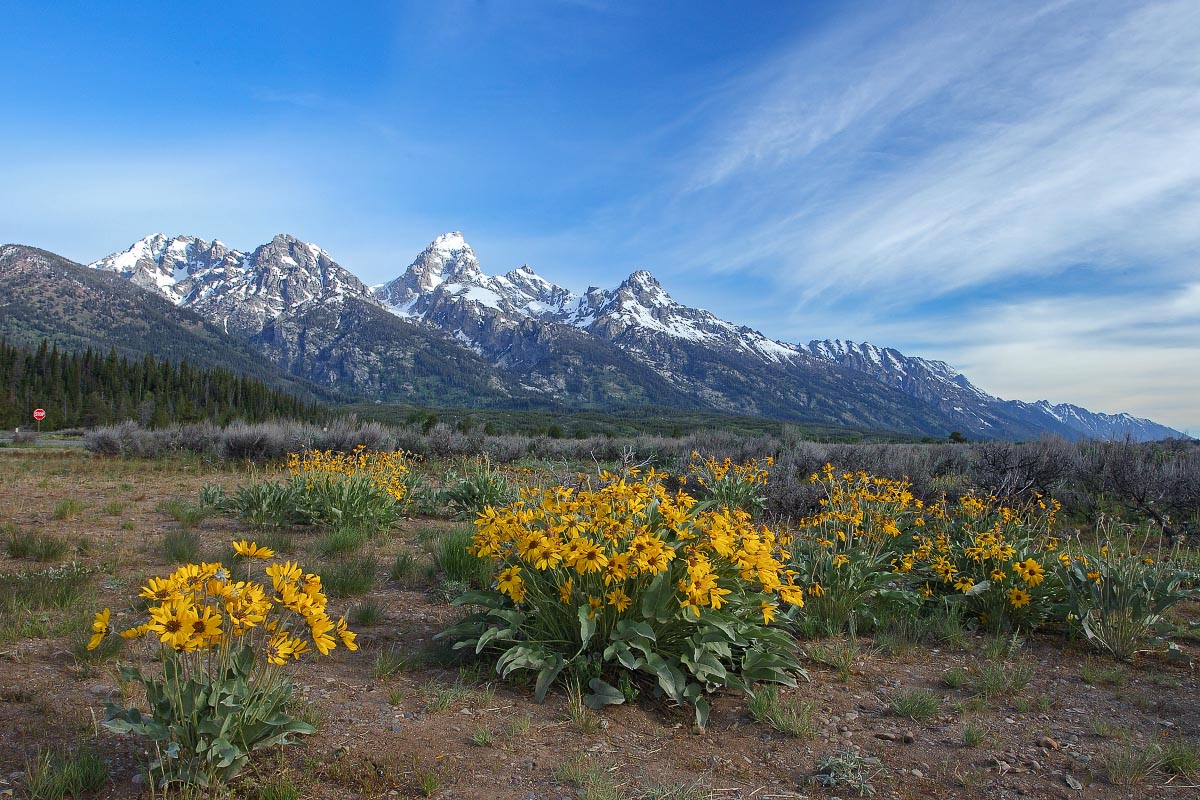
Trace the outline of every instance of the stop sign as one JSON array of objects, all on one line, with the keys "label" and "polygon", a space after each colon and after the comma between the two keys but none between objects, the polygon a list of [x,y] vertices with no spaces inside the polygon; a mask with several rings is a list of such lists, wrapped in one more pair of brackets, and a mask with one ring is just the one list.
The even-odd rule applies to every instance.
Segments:
[{"label": "stop sign", "polygon": [[46,414],[45,410],[41,408],[38,408],[33,411],[33,418],[37,421],[41,421],[45,418]]}]

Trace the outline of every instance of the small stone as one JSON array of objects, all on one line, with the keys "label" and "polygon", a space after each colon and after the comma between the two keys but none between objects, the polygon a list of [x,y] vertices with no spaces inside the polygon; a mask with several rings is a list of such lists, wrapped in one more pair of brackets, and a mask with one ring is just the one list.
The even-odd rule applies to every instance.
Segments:
[{"label": "small stone", "polygon": [[112,688],[103,684],[96,684],[88,688],[88,693],[94,696],[101,697],[109,695],[113,692]]},{"label": "small stone", "polygon": [[919,769],[913,769],[910,773],[912,777],[919,778],[924,778],[924,773]]},{"label": "small stone", "polygon": [[1083,789],[1082,784],[1072,776],[1068,774],[1064,774],[1064,782],[1072,789],[1078,791]]},{"label": "small stone", "polygon": [[901,740],[906,744],[912,744],[916,739],[915,735],[911,731],[906,731],[901,734]]},{"label": "small stone", "polygon": [[1048,736],[1044,736],[1036,741],[1037,746],[1050,750],[1054,750],[1056,751],[1060,749],[1059,743],[1054,739]]},{"label": "small stone", "polygon": [[136,785],[141,785],[145,779],[143,774],[139,773],[133,776],[131,782]]},{"label": "small stone", "polygon": [[875,738],[880,739],[886,741],[895,741],[897,738],[895,734],[887,732],[883,732],[874,734]]}]

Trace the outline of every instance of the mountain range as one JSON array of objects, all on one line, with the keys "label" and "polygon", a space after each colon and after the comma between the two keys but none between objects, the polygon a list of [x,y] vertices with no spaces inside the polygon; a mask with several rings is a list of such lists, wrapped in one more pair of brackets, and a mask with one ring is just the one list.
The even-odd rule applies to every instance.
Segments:
[{"label": "mountain range", "polygon": [[[395,279],[370,288],[319,247],[282,234],[251,252],[236,251],[215,240],[156,234],[91,264],[91,273],[109,273],[192,316],[280,372],[333,397],[422,404],[611,409],[650,405],[766,416],[779,419],[890,430],[912,435],[944,437],[953,431],[979,439],[1030,439],[1050,432],[1070,439],[1124,437],[1159,439],[1183,434],[1130,414],[1098,414],[1072,405],[1007,401],[988,395],[944,362],[921,359],[867,343],[825,339],[802,344],[775,341],[757,331],[676,302],[649,271],[638,270],[613,289],[590,287],[581,295],[546,280],[526,264],[503,275],[488,275],[459,231],[438,236]],[[0,282],[5,272],[4,249],[0,254]]]}]

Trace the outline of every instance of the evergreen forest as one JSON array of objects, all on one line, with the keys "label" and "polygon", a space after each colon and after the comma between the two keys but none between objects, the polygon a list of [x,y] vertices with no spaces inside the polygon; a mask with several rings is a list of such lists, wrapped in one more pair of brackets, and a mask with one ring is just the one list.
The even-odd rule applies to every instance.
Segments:
[{"label": "evergreen forest", "polygon": [[204,421],[222,425],[236,419],[254,422],[277,418],[317,421],[330,417],[327,409],[273,389],[259,380],[219,368],[197,369],[185,359],[176,364],[147,355],[140,359],[128,359],[112,349],[105,353],[92,349],[66,353],[44,339],[35,351],[0,339],[0,427],[34,427],[33,410],[40,407],[47,411],[42,430],[91,427],[132,419],[147,428]]}]

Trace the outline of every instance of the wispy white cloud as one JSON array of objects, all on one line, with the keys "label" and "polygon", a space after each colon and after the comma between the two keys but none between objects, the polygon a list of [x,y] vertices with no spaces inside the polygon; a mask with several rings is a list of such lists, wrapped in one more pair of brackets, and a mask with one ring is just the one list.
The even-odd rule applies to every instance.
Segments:
[{"label": "wispy white cloud", "polygon": [[891,298],[927,296],[1022,273],[1042,274],[1083,262],[1102,268],[1147,263],[1176,276],[1189,267],[1200,242],[1200,92],[1200,6],[1190,3],[1126,6],[1066,3],[1050,11],[1022,11],[1020,5],[958,6],[908,22],[893,36],[883,38],[875,28],[858,25],[801,47],[747,80],[724,115],[739,122],[721,126],[699,158],[690,161],[680,207],[691,214],[709,204],[722,207],[717,236],[701,240],[706,264],[737,268],[765,262],[784,263],[783,281],[803,288],[804,298],[860,291],[887,281]]}]

